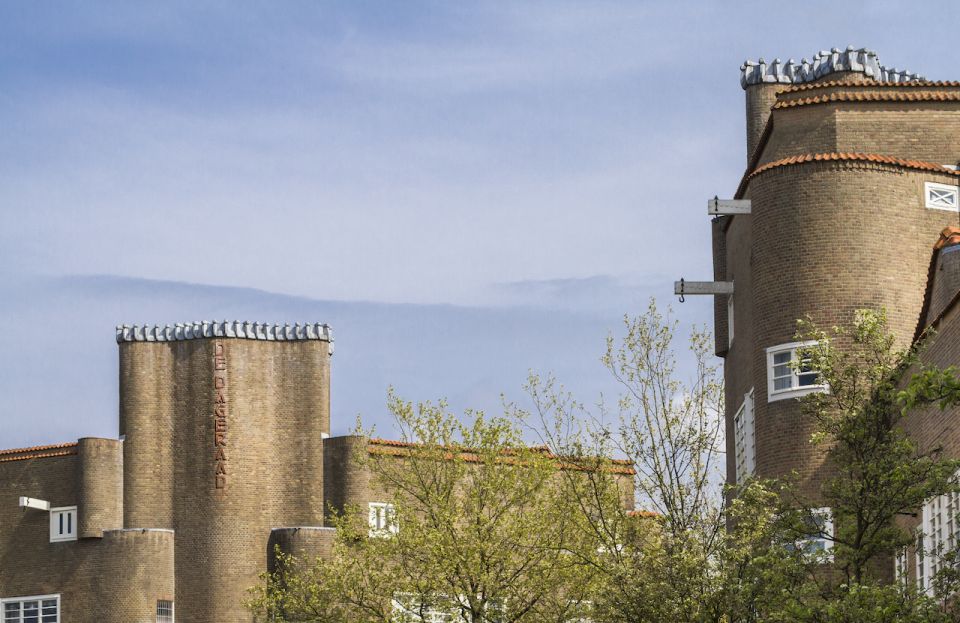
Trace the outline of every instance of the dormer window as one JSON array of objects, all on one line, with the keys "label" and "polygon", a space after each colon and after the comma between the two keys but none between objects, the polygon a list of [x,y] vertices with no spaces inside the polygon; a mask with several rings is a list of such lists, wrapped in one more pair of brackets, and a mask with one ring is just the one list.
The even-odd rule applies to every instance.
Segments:
[{"label": "dormer window", "polygon": [[926,208],[952,211],[958,211],[958,186],[929,182],[925,182],[925,204]]}]

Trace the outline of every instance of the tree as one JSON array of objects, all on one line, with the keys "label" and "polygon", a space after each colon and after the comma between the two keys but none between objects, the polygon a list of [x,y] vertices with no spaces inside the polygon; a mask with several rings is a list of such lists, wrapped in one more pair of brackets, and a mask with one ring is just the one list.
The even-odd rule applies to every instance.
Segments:
[{"label": "tree", "polygon": [[566,468],[562,460],[540,447],[526,446],[515,422],[505,417],[487,417],[481,412],[468,412],[461,418],[449,412],[445,404],[413,403],[399,399],[391,390],[388,402],[403,443],[355,457],[391,499],[397,531],[368,535],[366,509],[350,509],[336,520],[337,541],[330,559],[305,562],[285,559],[283,570],[265,578],[250,606],[261,615],[288,621],[354,620],[359,621],[462,621],[466,623],[548,621],[559,623],[583,619],[588,610],[593,576],[574,553],[590,546],[572,527],[573,519],[557,485],[557,473]]},{"label": "tree", "polygon": [[[801,322],[798,338],[816,342],[799,353],[805,365],[817,372],[830,391],[809,395],[804,400],[804,412],[816,420],[817,427],[813,442],[826,446],[833,473],[823,486],[821,493],[824,504],[833,510],[834,532],[820,536],[832,541],[835,566],[844,573],[845,586],[860,585],[871,579],[883,579],[894,552],[912,543],[913,537],[895,523],[898,516],[914,513],[928,499],[956,489],[954,477],[960,462],[944,457],[940,447],[921,451],[914,440],[908,437],[901,424],[906,412],[903,389],[904,375],[919,362],[919,345],[899,349],[888,330],[885,311],[857,310],[849,327],[835,327],[828,333],[807,321]],[[875,570],[881,560],[884,567],[878,578]]]}]

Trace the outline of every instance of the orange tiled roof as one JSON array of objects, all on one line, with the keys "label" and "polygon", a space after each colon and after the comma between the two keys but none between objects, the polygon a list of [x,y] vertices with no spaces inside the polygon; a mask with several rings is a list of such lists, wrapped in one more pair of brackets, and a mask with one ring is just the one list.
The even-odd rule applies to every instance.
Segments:
[{"label": "orange tiled roof", "polygon": [[0,462],[6,462],[40,458],[77,455],[77,442],[45,445],[31,447],[0,450]]},{"label": "orange tiled roof", "polygon": [[829,88],[841,87],[878,88],[898,88],[903,87],[914,88],[918,87],[923,88],[960,87],[960,81],[940,81],[918,80],[902,82],[859,81],[838,80],[817,82],[796,85],[787,87],[780,92],[790,93]]},{"label": "orange tiled roof", "polygon": [[877,93],[852,93],[840,92],[803,98],[780,100],[771,108],[776,109],[781,109],[838,102],[953,102],[960,101],[960,91],[956,92],[925,92],[919,93],[899,92]]},{"label": "orange tiled roof", "polygon": [[654,511],[642,510],[635,510],[627,512],[627,516],[631,517],[650,518],[657,518],[661,516],[660,514]]},{"label": "orange tiled roof", "polygon": [[[372,454],[378,454],[398,456],[403,456],[405,448],[416,447],[420,444],[409,442],[376,438],[371,438],[368,442],[368,451]],[[631,475],[635,474],[631,461],[622,459],[607,459],[611,465],[607,470],[612,473]],[[462,459],[468,462],[480,462],[481,458],[468,448],[450,447],[446,458],[453,458],[453,452],[457,451]],[[558,459],[560,466],[564,469],[584,469],[580,466],[563,462],[563,458],[550,453],[546,446],[533,446],[529,448],[543,453],[549,458]],[[509,450],[504,452],[509,455]]]},{"label": "orange tiled roof", "polygon": [[889,165],[918,170],[936,172],[956,176],[960,176],[959,172],[939,164],[916,160],[911,160],[876,154],[853,152],[833,152],[830,153],[804,154],[790,157],[767,163],[758,167],[746,176],[747,180],[769,170],[782,167],[813,162],[842,161],[865,162]]}]

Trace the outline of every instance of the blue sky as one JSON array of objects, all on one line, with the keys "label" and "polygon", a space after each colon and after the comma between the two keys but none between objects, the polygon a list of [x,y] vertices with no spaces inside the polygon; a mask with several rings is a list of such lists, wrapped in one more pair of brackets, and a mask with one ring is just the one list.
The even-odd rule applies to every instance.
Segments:
[{"label": "blue sky", "polygon": [[[396,309],[446,310],[461,341],[482,335],[473,313],[517,314],[517,324],[538,335],[528,348],[509,343],[521,369],[572,365],[559,353],[548,354],[552,327],[582,326],[602,337],[622,313],[637,313],[651,293],[668,301],[671,280],[711,275],[705,198],[732,194],[745,165],[743,96],[737,75],[744,58],[810,57],[819,49],[850,44],[871,46],[885,64],[942,79],[957,79],[955,35],[960,9],[949,3],[895,2],[848,3],[552,2],[142,2],[0,3],[0,295],[0,317],[12,333],[0,338],[0,447],[115,430],[115,348],[110,327],[121,322],[166,322],[259,313],[281,321],[287,309],[344,314],[342,304],[374,305],[379,314],[369,321],[389,325]],[[408,378],[416,399],[453,394],[495,409],[501,391],[514,392],[523,380],[503,377],[496,352],[444,361],[462,385],[388,365],[366,382],[363,372],[383,365],[381,354],[395,347],[386,331],[382,341],[358,340],[343,384],[334,384],[334,417],[349,422],[358,411],[377,421],[386,381]],[[36,353],[63,343],[36,326],[39,318],[75,329],[76,359],[55,369],[64,384],[90,394],[67,415],[28,380],[50,377],[50,361]],[[705,298],[685,305],[683,322],[710,321],[710,303]],[[369,327],[348,321],[340,352]],[[585,368],[569,369],[590,391],[601,386]],[[257,305],[224,286],[259,290]],[[282,306],[292,300],[313,300],[319,307]],[[418,360],[428,364],[438,351],[423,349]]]}]

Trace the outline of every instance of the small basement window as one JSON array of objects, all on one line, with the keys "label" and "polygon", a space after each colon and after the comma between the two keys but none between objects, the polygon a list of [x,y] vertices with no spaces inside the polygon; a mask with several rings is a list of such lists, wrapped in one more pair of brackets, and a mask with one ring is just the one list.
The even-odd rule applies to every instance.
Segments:
[{"label": "small basement window", "polygon": [[956,186],[930,182],[926,182],[924,191],[926,208],[943,210],[958,211],[958,187]]},{"label": "small basement window", "polygon": [[157,600],[157,606],[156,623],[174,623],[174,602],[171,600]]},{"label": "small basement window", "polygon": [[44,595],[46,596],[22,597],[7,599],[0,598],[0,608],[3,623],[60,623],[59,610],[59,595]]},{"label": "small basement window", "polygon": [[70,541],[77,540],[77,506],[50,508],[50,542]]},{"label": "small basement window", "polygon": [[805,347],[813,346],[817,342],[795,342],[767,348],[768,388],[768,402],[790,398],[796,398],[807,394],[826,390],[826,385],[820,381],[818,373],[812,370],[802,361],[798,367],[792,363],[798,358],[797,351]]}]

